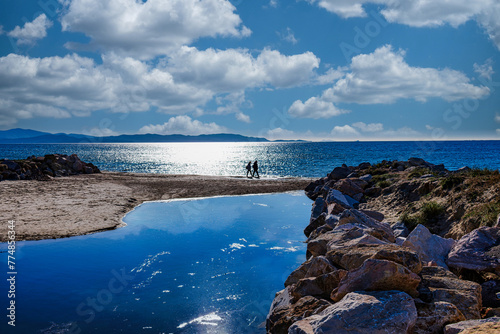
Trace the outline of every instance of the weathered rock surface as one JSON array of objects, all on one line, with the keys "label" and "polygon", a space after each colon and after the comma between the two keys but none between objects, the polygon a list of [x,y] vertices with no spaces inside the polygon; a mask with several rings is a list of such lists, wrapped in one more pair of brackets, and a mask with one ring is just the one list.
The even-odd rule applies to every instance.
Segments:
[{"label": "weathered rock surface", "polygon": [[482,306],[481,297],[481,286],[477,283],[470,281],[462,280],[452,273],[444,268],[440,267],[424,267],[420,274],[422,281],[421,285],[429,289],[432,298],[435,302],[440,301],[452,303],[462,312],[466,319],[477,319],[481,317],[480,312]]},{"label": "weathered rock surface", "polygon": [[418,254],[414,251],[407,248],[392,244],[384,244],[380,245],[358,245],[346,248],[334,249],[327,253],[327,258],[333,265],[350,271],[359,268],[368,259],[380,259],[392,261],[402,265],[417,274],[421,271],[422,267]]},{"label": "weathered rock surface", "polygon": [[392,229],[396,238],[400,237],[407,238],[410,233],[410,232],[403,222],[398,222],[390,226]]},{"label": "weathered rock surface", "polygon": [[296,283],[303,278],[314,277],[320,276],[331,272],[337,270],[337,268],[331,264],[327,258],[323,256],[318,256],[312,258],[301,265],[295,270],[291,273],[285,282],[285,287]]},{"label": "weathered rock surface", "polygon": [[407,247],[417,252],[422,262],[426,263],[434,261],[440,266],[447,268],[446,262],[445,262],[451,249],[456,242],[452,239],[446,239],[430,233],[430,231],[424,226],[419,224],[408,236],[403,244],[403,246]]},{"label": "weathered rock surface", "polygon": [[417,287],[421,281],[420,277],[405,267],[392,261],[375,259],[369,259],[364,262],[362,266],[355,270],[349,272],[340,283],[338,288],[332,292],[331,300],[338,301],[343,298],[346,294],[356,291],[375,291],[396,290],[403,291],[415,297],[418,296]]},{"label": "weathered rock surface", "polygon": [[296,284],[292,287],[291,292],[294,298],[299,299],[305,296],[312,296],[325,299],[329,298],[332,291],[337,288],[340,282],[346,275],[347,271],[339,269],[332,272],[315,277],[310,277],[299,280]]},{"label": "weathered rock surface", "polygon": [[500,259],[495,246],[499,246],[500,242],[500,228],[492,227],[481,227],[464,236],[455,244],[450,253],[447,262],[450,267],[458,270],[463,269],[474,270],[479,272],[483,271],[500,273]]},{"label": "weathered rock surface", "polygon": [[327,308],[318,314],[304,319],[294,323],[290,328],[288,333],[292,334],[333,333],[339,334],[362,333],[371,333],[375,334],[390,333],[410,333],[417,319],[417,311],[413,300],[408,294],[398,291],[381,291],[379,292],[362,292],[350,293],[337,303]]},{"label": "weathered rock surface", "polygon": [[394,234],[389,224],[387,223],[378,221],[372,218],[358,210],[352,209],[350,210],[345,210],[339,217],[339,221],[338,226],[345,225],[343,224],[357,223],[365,226],[379,232],[382,238],[389,242],[395,242]]},{"label": "weathered rock surface", "polygon": [[416,302],[416,306],[418,315],[414,331],[415,334],[438,334],[442,333],[445,326],[450,323],[454,323],[464,321],[465,317],[455,305],[447,302],[438,302],[440,301],[431,303]]},{"label": "weathered rock surface", "polygon": [[497,329],[500,330],[500,317],[495,317],[491,318],[478,320],[473,320],[465,321],[447,325],[444,330],[444,334],[473,333],[498,333]]}]

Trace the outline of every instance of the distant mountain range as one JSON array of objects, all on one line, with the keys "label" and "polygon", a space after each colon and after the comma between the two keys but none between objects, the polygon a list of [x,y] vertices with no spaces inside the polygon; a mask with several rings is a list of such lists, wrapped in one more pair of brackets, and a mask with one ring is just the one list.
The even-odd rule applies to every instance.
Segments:
[{"label": "distant mountain range", "polygon": [[[76,134],[70,134],[60,133],[54,134],[32,130],[15,128],[10,130],[0,131],[0,144],[42,144],[65,143],[145,143],[154,142],[158,143],[165,142],[271,142],[264,138],[242,136],[237,134],[214,134],[193,136],[176,134],[170,135],[145,134],[125,135],[99,137]],[[273,142],[282,142],[281,140]]]}]

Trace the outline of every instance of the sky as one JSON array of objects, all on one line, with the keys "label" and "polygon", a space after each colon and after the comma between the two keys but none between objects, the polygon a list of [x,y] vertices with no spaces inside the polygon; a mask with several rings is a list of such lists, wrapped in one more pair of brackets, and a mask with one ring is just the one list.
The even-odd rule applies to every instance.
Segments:
[{"label": "sky", "polygon": [[500,139],[500,12],[499,0],[121,0],[5,0],[0,2],[0,129],[25,128],[55,133],[79,133],[99,136],[144,133],[197,135],[219,133],[234,133],[271,139],[338,140],[419,140]]}]

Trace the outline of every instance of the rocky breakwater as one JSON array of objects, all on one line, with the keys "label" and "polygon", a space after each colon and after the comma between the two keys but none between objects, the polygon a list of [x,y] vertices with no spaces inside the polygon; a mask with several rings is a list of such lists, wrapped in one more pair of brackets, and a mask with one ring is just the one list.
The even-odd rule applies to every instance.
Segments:
[{"label": "rocky breakwater", "polygon": [[7,180],[48,180],[54,177],[68,176],[85,173],[85,174],[100,173],[100,170],[95,165],[81,161],[79,157],[75,154],[70,155],[54,154],[50,154],[42,157],[31,156],[22,160],[10,160],[4,159],[0,160],[0,181]]},{"label": "rocky breakwater", "polygon": [[[404,222],[388,223],[382,213],[369,209],[370,198],[382,196],[382,190],[375,183],[374,177],[366,172],[372,167],[368,162],[355,167],[337,167],[326,177],[311,183],[306,189],[306,195],[313,200],[310,222],[304,231],[307,238],[306,261],[290,274],[284,284],[284,289],[277,293],[269,311],[266,323],[267,332],[299,334],[320,333],[418,333],[474,333],[474,328],[484,329],[491,334],[500,328],[500,300],[500,227],[480,227],[456,240],[431,233],[423,224],[408,226]],[[444,177],[449,173],[443,166],[432,165],[420,159],[413,158],[406,162],[391,162],[390,167],[396,173],[401,173],[416,164],[423,165]]]}]

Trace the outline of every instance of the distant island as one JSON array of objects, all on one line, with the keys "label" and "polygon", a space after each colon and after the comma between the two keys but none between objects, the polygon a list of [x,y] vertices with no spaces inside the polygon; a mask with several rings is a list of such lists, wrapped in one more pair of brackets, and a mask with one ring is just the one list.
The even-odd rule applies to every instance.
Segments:
[{"label": "distant island", "polygon": [[[17,128],[3,131],[0,131],[0,144],[42,144],[71,143],[75,144],[80,143],[146,143],[153,142],[157,143],[178,142],[288,142],[288,140],[281,140],[271,141],[265,138],[255,137],[250,137],[237,134],[229,134],[223,133],[219,134],[187,135],[175,134],[169,135],[147,134],[117,135],[119,136],[105,136],[101,137],[78,134],[73,134],[59,133],[55,134],[33,130]],[[292,142],[306,142],[302,140],[292,140]]]}]

